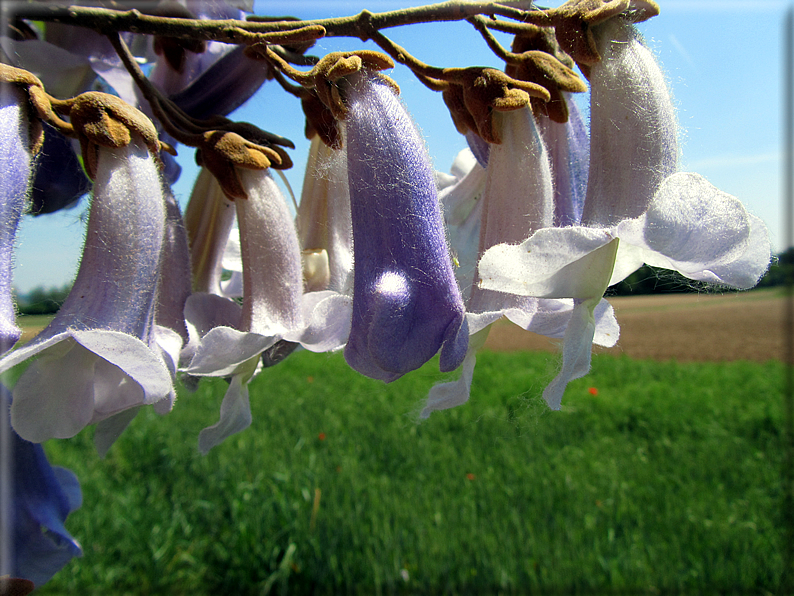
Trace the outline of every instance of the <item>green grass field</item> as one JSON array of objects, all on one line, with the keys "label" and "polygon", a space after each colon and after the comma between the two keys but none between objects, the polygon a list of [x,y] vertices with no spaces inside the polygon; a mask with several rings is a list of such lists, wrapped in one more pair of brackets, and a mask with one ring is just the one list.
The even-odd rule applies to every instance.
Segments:
[{"label": "green grass field", "polygon": [[204,381],[196,394],[182,392],[173,412],[164,418],[144,410],[103,460],[97,458],[88,429],[72,440],[47,443],[51,462],[74,469],[82,482],[85,504],[66,524],[86,550],[41,590],[40,594],[299,594],[694,593],[777,593],[782,571],[782,364],[674,364],[597,356],[590,376],[570,385],[562,412],[550,412],[539,395],[554,372],[554,357],[544,353],[480,354],[470,404],[416,421],[426,391],[441,378],[435,363],[388,386],[351,373],[341,357],[300,353],[262,374],[251,386],[253,426],[202,457],[196,449],[197,432],[216,421],[225,381]]}]

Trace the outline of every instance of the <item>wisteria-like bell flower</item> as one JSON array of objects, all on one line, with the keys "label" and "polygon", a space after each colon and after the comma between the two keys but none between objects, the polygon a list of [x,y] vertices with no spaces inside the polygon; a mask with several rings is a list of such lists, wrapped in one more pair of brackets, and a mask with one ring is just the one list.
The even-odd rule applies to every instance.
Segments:
[{"label": "wisteria-like bell flower", "polygon": [[34,358],[13,388],[12,425],[22,438],[34,442],[73,436],[87,425],[108,419],[124,411],[165,400],[173,395],[172,379],[161,352],[165,346],[181,346],[181,339],[175,332],[155,325],[156,300],[166,217],[164,194],[158,167],[147,143],[136,133],[132,133],[129,145],[115,149],[90,145],[88,151],[96,150],[93,195],[83,256],[73,288],[56,316],[47,327],[28,344],[6,355],[0,362],[0,372]]},{"label": "wisteria-like bell flower", "polygon": [[11,397],[5,386],[0,385],[0,439],[2,446],[0,457],[3,473],[0,482],[3,497],[0,501],[0,551],[11,556],[0,556],[4,567],[0,569],[0,576],[7,575],[32,581],[37,588],[44,584],[72,558],[82,556],[82,548],[66,529],[64,523],[68,515],[81,506],[82,498],[79,481],[71,471],[50,465],[41,445],[26,441],[18,436],[10,426],[8,416]]},{"label": "wisteria-like bell flower", "polygon": [[[502,141],[490,147],[480,216],[479,254],[500,243],[516,244],[540,229],[552,227],[555,219],[555,197],[552,181],[552,171],[546,149],[530,108],[494,114],[494,127]],[[571,318],[573,300],[547,299],[488,290],[481,287],[476,273],[467,303],[467,320],[471,338],[461,377],[458,381],[436,385],[430,393],[421,417],[427,417],[432,411],[456,406],[468,400],[474,367],[476,351],[484,344],[490,325],[502,317],[527,330],[551,337],[562,337]],[[605,300],[598,308],[598,344],[612,346],[617,340],[619,331],[611,308]]]},{"label": "wisteria-like bell flower", "polygon": [[373,75],[363,73],[355,76],[347,96],[346,141],[353,233],[354,261],[354,290],[352,327],[344,356],[351,367],[364,375],[389,382],[421,366],[440,351],[440,368],[444,371],[454,370],[462,363],[468,342],[468,330],[464,316],[464,307],[452,268],[431,165],[424,144],[407,112],[390,87]]},{"label": "wisteria-like bell flower", "polygon": [[620,281],[644,264],[676,270],[689,278],[741,289],[754,287],[769,265],[770,249],[767,231],[761,220],[749,214],[737,199],[720,191],[696,173],[675,173],[677,151],[675,114],[663,75],[633,26],[617,18],[593,28],[603,60],[591,67],[591,148],[589,178],[581,226],[541,229],[519,245],[500,244],[487,251],[479,263],[482,287],[523,296],[550,298],[573,298],[576,306],[564,337],[562,370],[543,392],[551,408],[558,409],[567,383],[588,373],[595,325],[594,311],[608,286]]},{"label": "wisteria-like bell flower", "polygon": [[24,111],[25,94],[10,85],[1,85],[0,90],[0,175],[2,179],[0,186],[0,355],[10,349],[19,339],[21,332],[15,322],[15,309],[12,294],[12,273],[14,244],[20,219],[25,207],[30,188],[30,181],[33,159],[31,155],[28,138],[28,121]]},{"label": "wisteria-like bell flower", "polygon": [[248,198],[235,200],[243,266],[243,303],[241,308],[232,301],[218,296],[195,294],[188,299],[185,312],[189,327],[202,338],[185,372],[197,376],[231,377],[230,387],[224,398],[218,423],[203,430],[199,437],[199,449],[205,453],[228,437],[251,425],[251,415],[247,385],[261,367],[262,357],[272,365],[284,357],[277,352],[291,345],[290,351],[299,344],[308,350],[320,352],[338,349],[345,343],[349,329],[350,300],[334,291],[304,293],[301,253],[294,222],[280,190],[267,170],[248,170],[239,168],[239,176]]}]

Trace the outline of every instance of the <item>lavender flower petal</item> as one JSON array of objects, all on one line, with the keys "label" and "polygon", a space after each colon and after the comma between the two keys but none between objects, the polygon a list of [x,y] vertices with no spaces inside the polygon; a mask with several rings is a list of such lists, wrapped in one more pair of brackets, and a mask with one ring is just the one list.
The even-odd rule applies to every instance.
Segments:
[{"label": "lavender flower petal", "polygon": [[468,337],[462,300],[454,277],[435,188],[433,171],[422,140],[409,116],[391,89],[374,77],[363,74],[352,85],[348,98],[349,113],[346,123],[349,179],[354,245],[354,291],[352,328],[345,352],[346,361],[360,373],[389,382],[421,366],[441,350],[441,370],[458,368],[465,356]]},{"label": "lavender flower petal", "polygon": [[85,174],[70,141],[58,131],[46,124],[43,145],[36,163],[35,181],[32,186],[30,211],[36,216],[74,207],[82,196],[90,191],[91,183]]},{"label": "lavender flower petal", "polygon": [[554,203],[555,207],[554,222],[555,227],[562,227],[579,224],[586,195],[589,160],[589,138],[586,126],[574,101],[566,97],[570,119],[562,125],[544,116],[539,117],[538,125],[548,151],[554,179]]},{"label": "lavender flower petal", "polygon": [[0,86],[0,175],[2,179],[0,186],[0,355],[10,349],[20,337],[22,331],[15,325],[15,310],[12,295],[12,281],[13,251],[18,225],[26,204],[30,183],[32,159],[28,146],[28,123],[23,111],[24,99],[21,92],[9,86]]},{"label": "lavender flower petal", "polygon": [[248,100],[268,78],[270,71],[266,62],[249,58],[244,53],[245,47],[240,46],[229,51],[216,61],[184,89],[171,95],[170,99],[179,107],[194,118],[204,119],[214,115],[228,115]]},{"label": "lavender flower petal", "polygon": [[624,219],[636,217],[644,213],[661,182],[675,171],[678,157],[677,124],[675,112],[664,76],[650,51],[643,43],[636,28],[616,17],[593,29],[599,43],[599,52],[604,58],[591,68],[591,111],[590,164],[587,193],[582,216],[583,225],[611,226]]},{"label": "lavender flower petal", "polygon": [[82,550],[79,544],[63,526],[67,516],[81,506],[82,498],[78,480],[70,470],[51,467],[41,446],[21,439],[9,426],[8,411],[11,399],[10,393],[4,386],[0,386],[0,434],[3,438],[2,462],[4,471],[10,474],[0,478],[1,483],[10,483],[3,489],[4,499],[0,502],[2,523],[0,523],[0,551],[10,546],[10,558],[0,557],[4,564],[10,564],[10,568],[0,568],[0,573],[32,580],[37,587],[43,585],[72,558],[82,556]]}]

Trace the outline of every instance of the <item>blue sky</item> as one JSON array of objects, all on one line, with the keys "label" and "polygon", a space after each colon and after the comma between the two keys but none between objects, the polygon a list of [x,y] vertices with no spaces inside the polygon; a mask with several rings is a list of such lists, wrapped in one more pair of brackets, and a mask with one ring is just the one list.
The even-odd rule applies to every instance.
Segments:
[{"label": "blue sky", "polygon": [[[784,249],[782,190],[782,50],[783,18],[788,1],[661,0],[661,15],[639,26],[647,42],[656,53],[669,80],[679,114],[682,145],[681,170],[699,172],[719,188],[741,199],[750,212],[766,221],[775,251]],[[82,249],[86,199],[76,209],[38,218],[25,217],[18,238],[14,284],[23,293],[37,286],[58,287],[73,280]],[[388,35],[423,61],[439,66],[500,65],[471,26],[461,23],[445,23],[388,30]],[[437,170],[448,170],[456,153],[467,145],[455,130],[441,98],[416,81],[404,67],[397,67],[389,74],[400,84],[403,98],[425,137]],[[275,84],[269,83],[232,117],[249,122],[292,139],[297,147],[291,154],[296,167],[285,173],[293,189],[299,196],[308,145],[303,136],[303,116],[297,101],[283,93]],[[354,14],[365,8],[375,12],[422,4],[422,2],[360,1],[336,2],[305,0],[301,2],[257,1],[255,13],[313,18]],[[196,171],[191,150],[179,147],[184,171],[174,190],[182,206],[186,203]],[[321,40],[311,52],[317,55],[340,49],[374,47],[354,39],[334,40]]]}]

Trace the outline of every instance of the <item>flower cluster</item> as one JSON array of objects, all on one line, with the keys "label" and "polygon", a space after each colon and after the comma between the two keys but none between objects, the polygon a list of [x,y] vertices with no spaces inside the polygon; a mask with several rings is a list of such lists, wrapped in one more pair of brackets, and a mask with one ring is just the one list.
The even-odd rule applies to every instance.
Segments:
[{"label": "flower cluster", "polygon": [[[16,64],[0,64],[0,165],[4,180],[0,201],[0,373],[24,365],[8,407],[20,458],[43,460],[29,444],[73,436],[94,423],[96,447],[103,455],[144,405],[164,415],[175,406],[177,377],[188,390],[207,376],[229,380],[218,418],[198,435],[203,454],[251,424],[248,386],[252,379],[297,351],[342,352],[351,369],[387,384],[438,357],[440,371],[461,370],[458,380],[436,385],[427,397],[422,416],[469,400],[477,355],[493,323],[504,317],[526,330],[562,340],[562,367],[543,394],[551,409],[559,409],[567,383],[588,373],[592,344],[615,346],[620,329],[604,292],[644,264],[675,270],[692,279],[740,289],[754,287],[769,265],[770,247],[764,223],[697,174],[678,171],[677,119],[664,75],[633,24],[659,12],[653,1],[574,0],[547,12],[493,5],[489,20],[473,14],[470,21],[506,63],[504,71],[482,67],[440,69],[421,63],[375,29],[366,35],[443,96],[455,124],[471,146],[456,159],[451,175],[434,172],[424,141],[400,99],[398,86],[381,72],[395,65],[389,56],[371,51],[335,53],[318,60],[304,54],[315,40],[340,26],[263,21],[263,30],[239,26],[235,44],[146,33],[146,27],[174,17],[172,33],[186,17],[207,23],[244,17],[240,9],[220,2],[169,3],[170,14],[147,16],[130,32],[102,35],[60,22],[26,34],[18,20],[16,38],[3,39]],[[48,213],[72,204],[90,187],[91,200],[83,257],[71,292],[53,321],[27,344],[11,349],[19,339],[11,290],[14,238],[22,212]],[[271,79],[302,100],[311,146],[301,199],[294,214],[272,172],[290,167],[289,140],[225,117]],[[46,560],[61,563],[80,550],[61,525],[80,491],[65,473],[57,484],[46,471],[48,486],[65,491],[42,519],[16,521],[15,532],[39,523],[56,541]],[[173,157],[180,143],[195,147],[200,171],[183,216],[170,186],[181,174]],[[37,542],[20,552],[11,573],[41,583],[54,571],[27,552],[46,548]],[[515,36],[511,52],[501,47],[489,32],[498,14],[523,15]],[[571,94],[590,90],[590,126],[583,119]]]}]

